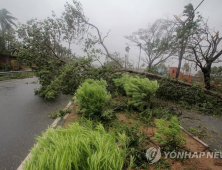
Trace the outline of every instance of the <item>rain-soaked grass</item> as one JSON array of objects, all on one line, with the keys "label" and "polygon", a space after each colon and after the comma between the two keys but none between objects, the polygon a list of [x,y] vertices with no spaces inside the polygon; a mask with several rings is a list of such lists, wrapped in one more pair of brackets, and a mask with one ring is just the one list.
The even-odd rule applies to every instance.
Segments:
[{"label": "rain-soaked grass", "polygon": [[[84,120],[82,124],[78,123],[71,124],[69,128],[63,129],[49,129],[42,136],[37,138],[38,146],[34,146],[31,151],[31,158],[25,162],[24,166],[24,170],[38,170],[42,169],[67,170],[75,169],[78,170],[95,170],[97,169],[106,170],[110,169],[121,170],[123,166],[125,160],[126,154],[126,146],[125,142],[126,138],[124,134],[119,134],[117,135],[113,132],[106,132],[103,126],[100,124],[94,127],[92,122],[88,120]],[[121,142],[121,146],[117,146],[117,142]]]}]

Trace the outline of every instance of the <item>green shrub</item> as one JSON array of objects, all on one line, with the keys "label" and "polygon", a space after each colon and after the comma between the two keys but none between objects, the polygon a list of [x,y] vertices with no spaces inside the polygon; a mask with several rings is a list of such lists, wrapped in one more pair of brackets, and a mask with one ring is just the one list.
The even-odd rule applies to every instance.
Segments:
[{"label": "green shrub", "polygon": [[155,95],[155,93],[157,90],[159,86],[157,82],[158,81],[151,81],[147,78],[140,78],[139,76],[131,77],[124,74],[120,79],[116,79],[114,80],[115,84],[119,90],[120,92],[124,90],[127,96],[132,98],[131,99],[129,102],[129,104],[131,104],[137,108],[141,111],[143,111],[148,108],[148,107],[150,104],[150,102]]},{"label": "green shrub", "polygon": [[116,121],[112,121],[109,125],[109,129],[112,129],[116,131],[116,132],[123,133],[127,136],[126,142],[127,146],[127,157],[125,163],[125,168],[122,169],[126,169],[130,167],[136,170],[137,169],[146,169],[148,166],[148,162],[145,156],[146,150],[148,149],[145,149],[147,145],[149,143],[146,138],[148,138],[147,137],[143,131],[138,129],[141,127],[142,123],[139,122],[131,124],[130,126],[126,123],[118,120]]},{"label": "green shrub", "polygon": [[113,110],[109,109],[107,110],[105,110],[102,112],[101,119],[105,120],[109,120],[117,118],[116,117],[115,112]]},{"label": "green shrub", "polygon": [[127,96],[132,97],[129,103],[133,105],[141,111],[145,110],[145,109],[149,108],[150,103],[153,98],[155,95],[155,93],[159,86],[158,85],[157,81],[151,81],[147,78],[141,78],[137,76],[135,78],[133,77],[130,78],[128,84],[127,82],[124,86]]},{"label": "green shrub", "polygon": [[164,170],[162,169],[167,170],[171,170],[172,168],[170,162],[166,159],[162,159],[162,158],[157,162],[155,164],[155,170]]},{"label": "green shrub", "polygon": [[123,111],[123,112],[128,110],[128,98],[124,96],[119,96],[115,98],[109,102],[110,108],[114,110],[115,111]]},{"label": "green shrub", "polygon": [[162,119],[158,119],[157,122],[157,130],[154,137],[156,141],[160,142],[160,144],[165,145],[165,149],[170,149],[174,148],[175,150],[176,146],[182,146],[186,144],[186,140],[181,136],[182,132],[182,131],[179,126],[179,123],[176,117],[172,117],[170,122],[167,121]]},{"label": "green shrub", "polygon": [[124,96],[126,96],[126,92],[124,88],[125,87],[125,83],[126,85],[129,81],[129,77],[130,78],[128,75],[124,74],[123,74],[121,78],[115,79],[113,80],[117,89],[118,92]]},{"label": "green shrub", "polygon": [[4,71],[8,71],[12,70],[12,66],[10,64],[6,63],[2,63],[1,66],[2,70]]},{"label": "green shrub", "polygon": [[[49,128],[46,133],[43,134],[42,137],[37,137],[38,146],[34,146],[31,151],[31,157],[27,160],[23,166],[23,170],[44,170],[48,169],[53,170],[97,170],[97,169],[104,170],[121,170],[123,166],[125,160],[126,154],[126,136],[123,134],[119,134],[117,135],[113,132],[106,132],[103,126],[99,123],[94,129],[92,122],[88,121],[82,125],[78,123],[73,124],[68,127],[70,128],[63,129],[61,128],[56,130]],[[117,141],[122,144],[119,146],[117,145]]]},{"label": "green shrub", "polygon": [[66,114],[71,112],[71,109],[67,108],[69,109],[63,110],[58,110],[60,111],[56,110],[54,111],[49,114],[49,117],[53,119],[57,118],[58,117],[62,117]]},{"label": "green shrub", "polygon": [[98,81],[99,80],[94,80],[88,79],[77,89],[76,96],[76,100],[79,105],[81,110],[84,112],[84,116],[93,118],[94,116],[101,118],[103,111],[104,111],[111,96],[108,93],[106,89],[106,81],[102,80]]}]

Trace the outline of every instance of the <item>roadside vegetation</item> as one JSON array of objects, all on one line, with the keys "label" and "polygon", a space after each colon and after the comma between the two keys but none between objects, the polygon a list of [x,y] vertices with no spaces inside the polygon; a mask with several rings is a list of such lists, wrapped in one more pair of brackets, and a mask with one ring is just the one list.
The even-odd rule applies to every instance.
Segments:
[{"label": "roadside vegetation", "polygon": [[[122,169],[146,169],[150,168],[161,169],[172,169],[174,165],[171,162],[177,162],[182,169],[197,168],[201,164],[196,162],[191,164],[189,159],[166,159],[163,157],[157,162],[151,165],[145,156],[146,150],[152,147],[160,146],[161,150],[166,152],[168,151],[173,152],[177,151],[183,152],[187,151],[194,152],[196,151],[190,143],[189,138],[180,128],[178,119],[181,115],[180,111],[165,105],[163,99],[168,93],[161,93],[161,85],[155,80],[151,80],[136,75],[124,74],[116,78],[112,79],[112,90],[108,91],[110,84],[103,80],[86,79],[77,89],[75,93],[75,104],[74,108],[75,112],[74,116],[79,117],[74,121],[69,123],[67,127],[56,129],[49,129],[42,136],[37,138],[38,145],[31,150],[32,157],[24,163],[24,169]],[[186,105],[199,110],[195,106]],[[210,164],[209,167],[214,167],[214,164]],[[201,94],[207,96],[203,91]],[[189,90],[191,94],[194,91]],[[172,101],[177,100],[174,97]]]},{"label": "roadside vegetation", "polygon": [[[15,19],[9,12],[2,9],[0,13],[0,18],[2,33],[0,39],[0,54],[8,56],[16,53],[19,62],[34,70],[42,87],[35,90],[35,94],[52,101],[60,93],[75,95],[75,114],[79,116],[77,121],[71,123],[67,128],[49,129],[41,137],[37,137],[38,144],[31,151],[31,158],[26,161],[23,166],[25,170],[42,169],[79,169],[106,170],[111,169],[115,170],[126,169],[172,169],[176,161],[177,169],[198,169],[201,163],[185,159],[166,159],[162,157],[157,163],[150,165],[145,155],[148,148],[158,146],[164,151],[187,151],[196,152],[201,146],[193,148],[189,138],[181,131],[179,118],[183,113],[177,108],[182,107],[183,109],[205,114],[221,116],[222,110],[221,79],[221,67],[212,67],[213,63],[220,62],[219,58],[222,54],[222,50],[218,50],[220,42],[219,32],[212,32],[206,20],[194,10],[193,4],[189,4],[184,7],[183,16],[184,22],[175,15],[175,20],[165,19],[158,20],[144,29],[140,29],[129,36],[124,37],[140,49],[138,61],[138,67],[128,61],[117,52],[111,53],[105,43],[105,39],[108,38],[109,32],[103,36],[98,27],[93,24],[84,14],[83,8],[80,2],[73,0],[73,4],[66,3],[64,12],[58,17],[53,11],[52,16],[43,20],[31,19],[25,24],[20,23],[15,31],[12,26]],[[181,65],[183,60],[193,62],[199,68],[204,79],[203,83],[187,83],[188,79],[178,80]],[[173,56],[178,56],[178,68],[175,79],[168,75],[168,71],[164,63]],[[79,56],[72,51],[71,44],[80,44],[85,55]],[[49,114],[50,118],[62,117],[71,110],[60,110]],[[215,167],[214,163],[207,165],[203,163],[205,169]],[[186,73],[190,70],[185,63],[183,68]],[[141,51],[145,52],[145,57],[141,57]],[[126,52],[129,53],[130,48],[126,46]],[[100,63],[100,66],[95,66],[95,63]],[[5,23],[11,25],[6,27]],[[12,45],[7,47],[6,43]],[[140,68],[146,66],[145,70]],[[67,47],[62,46],[66,43]]]},{"label": "roadside vegetation", "polygon": [[[92,170],[101,169],[112,169],[121,170],[123,166],[126,155],[126,139],[125,134],[117,134],[117,135],[113,132],[107,132],[101,124],[94,125],[91,121],[88,120],[73,124],[69,128],[65,129],[57,129],[59,130],[49,129],[48,128],[47,133],[43,134],[44,138],[38,137],[38,145],[33,148],[31,152],[33,156],[32,156],[30,160],[25,164],[24,169],[31,169],[35,170],[40,169],[62,169],[66,170],[71,169],[81,170],[84,169]],[[121,145],[119,147],[116,143],[117,140]]]},{"label": "roadside vegetation", "polygon": [[1,76],[0,77],[0,81],[8,80],[13,79],[20,79],[29,78],[35,76],[35,73],[18,73],[16,74],[12,74],[8,76],[7,75]]}]

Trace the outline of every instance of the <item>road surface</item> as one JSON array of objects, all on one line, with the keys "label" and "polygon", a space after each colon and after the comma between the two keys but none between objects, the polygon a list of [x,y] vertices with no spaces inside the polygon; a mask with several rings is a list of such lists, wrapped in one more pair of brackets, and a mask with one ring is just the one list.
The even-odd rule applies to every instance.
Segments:
[{"label": "road surface", "polygon": [[61,95],[56,99],[52,101],[47,101],[40,97],[34,94],[34,90],[40,87],[39,83],[37,82],[37,78],[29,78],[27,79],[14,80],[4,81],[0,81],[0,170],[13,170],[17,169],[20,164],[25,158],[34,144],[36,135],[41,135],[41,132],[45,130],[54,120],[49,118],[48,115],[51,111],[64,108],[69,101],[73,97],[69,95]]}]

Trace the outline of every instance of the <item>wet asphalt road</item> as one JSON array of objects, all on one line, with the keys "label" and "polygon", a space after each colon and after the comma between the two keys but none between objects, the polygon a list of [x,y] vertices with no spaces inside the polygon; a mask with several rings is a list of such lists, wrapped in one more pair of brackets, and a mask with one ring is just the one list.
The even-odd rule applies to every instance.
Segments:
[{"label": "wet asphalt road", "polygon": [[34,94],[34,89],[41,86],[37,83],[37,78],[29,78],[27,79],[3,81],[0,82],[0,170],[13,170],[17,169],[20,164],[25,158],[34,144],[36,135],[41,135],[41,132],[45,130],[54,120],[48,118],[48,114],[52,111],[56,109],[60,109],[64,108],[72,97],[73,96],[67,95],[61,95],[56,99],[52,101],[47,101],[40,97]]}]

